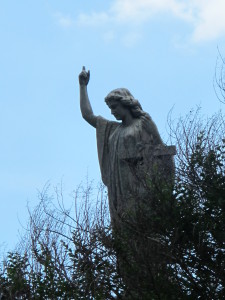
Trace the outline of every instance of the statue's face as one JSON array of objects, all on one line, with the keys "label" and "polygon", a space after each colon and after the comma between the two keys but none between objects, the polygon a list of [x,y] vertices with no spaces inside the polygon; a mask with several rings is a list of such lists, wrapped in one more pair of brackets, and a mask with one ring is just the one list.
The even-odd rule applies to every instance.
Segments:
[{"label": "statue's face", "polygon": [[123,120],[125,119],[127,114],[129,114],[129,110],[124,106],[120,103],[120,101],[112,99],[112,101],[111,99],[108,105],[111,110],[111,114],[115,116],[114,117],[118,120]]}]

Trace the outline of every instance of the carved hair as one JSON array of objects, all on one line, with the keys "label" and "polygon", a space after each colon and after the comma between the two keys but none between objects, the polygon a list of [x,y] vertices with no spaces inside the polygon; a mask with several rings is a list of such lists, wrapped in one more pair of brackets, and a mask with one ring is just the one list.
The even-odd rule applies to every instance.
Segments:
[{"label": "carved hair", "polygon": [[150,135],[152,135],[155,141],[155,144],[162,144],[163,142],[160,136],[157,128],[155,124],[152,120],[149,114],[144,111],[143,110],[139,101],[135,99],[128,89],[124,88],[120,88],[112,91],[105,97],[105,101],[108,106],[112,100],[115,100],[120,102],[121,104],[129,109],[134,118],[142,119],[146,130],[148,131]]},{"label": "carved hair", "polygon": [[124,106],[128,108],[131,112],[133,116],[133,117],[138,118],[145,117],[149,117],[149,115],[145,112],[143,110],[139,101],[135,99],[128,89],[124,88],[120,88],[112,91],[105,97],[105,101],[108,106],[112,100],[116,100],[118,101]]}]

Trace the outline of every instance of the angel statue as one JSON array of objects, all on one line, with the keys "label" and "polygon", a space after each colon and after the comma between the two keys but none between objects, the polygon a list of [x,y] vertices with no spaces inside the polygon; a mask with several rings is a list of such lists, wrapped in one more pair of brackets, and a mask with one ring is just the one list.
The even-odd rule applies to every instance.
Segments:
[{"label": "angel statue", "polygon": [[103,183],[107,186],[108,192],[110,214],[112,223],[116,221],[129,213],[134,212],[136,208],[140,203],[143,198],[150,194],[150,190],[151,180],[155,178],[157,173],[160,180],[165,179],[171,183],[174,176],[174,164],[173,155],[175,155],[175,146],[166,146],[163,142],[156,126],[149,114],[145,112],[137,99],[135,99],[128,89],[124,88],[113,89],[104,99],[116,121],[110,121],[100,116],[96,116],[93,112],[88,96],[87,87],[90,77],[90,71],[86,71],[84,66],[79,76],[80,92],[80,107],[83,118],[92,126],[96,128],[97,144],[98,155],[102,179]]}]

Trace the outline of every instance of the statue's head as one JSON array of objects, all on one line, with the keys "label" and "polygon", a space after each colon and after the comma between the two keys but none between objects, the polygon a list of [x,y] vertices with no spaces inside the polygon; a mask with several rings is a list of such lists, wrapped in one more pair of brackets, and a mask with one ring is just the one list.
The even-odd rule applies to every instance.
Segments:
[{"label": "statue's head", "polygon": [[135,99],[128,89],[124,88],[120,88],[112,91],[105,97],[105,101],[108,106],[110,107],[113,102],[117,102],[117,101],[125,108],[129,110],[133,116],[133,117],[138,118],[144,115],[145,113],[142,109],[142,108],[138,100]]}]

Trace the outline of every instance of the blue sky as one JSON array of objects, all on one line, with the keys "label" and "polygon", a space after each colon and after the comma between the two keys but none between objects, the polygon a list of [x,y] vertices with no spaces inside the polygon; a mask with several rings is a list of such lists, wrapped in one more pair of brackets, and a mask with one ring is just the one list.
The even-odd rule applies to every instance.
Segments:
[{"label": "blue sky", "polygon": [[129,89],[155,121],[164,140],[167,138],[166,121],[169,110],[174,106],[174,118],[186,114],[191,108],[201,105],[204,115],[210,115],[223,107],[216,97],[213,87],[213,82],[219,47],[221,53],[225,56],[225,0],[219,0],[96,0],[59,0],[0,0],[0,139],[1,143],[0,160],[0,189],[1,193],[0,208],[0,245],[8,249],[13,247],[18,240],[18,230],[22,231],[20,223],[25,226],[28,218],[26,205],[35,206],[38,202],[38,191],[49,181],[54,188],[62,181],[66,204],[70,204],[72,200],[70,193],[87,175],[97,183],[100,178],[96,148],[95,130],[82,119],[79,108],[79,96],[78,75],[84,64],[91,72],[91,79],[88,87],[90,99],[95,113],[112,119],[103,98],[114,88],[125,87]]}]

